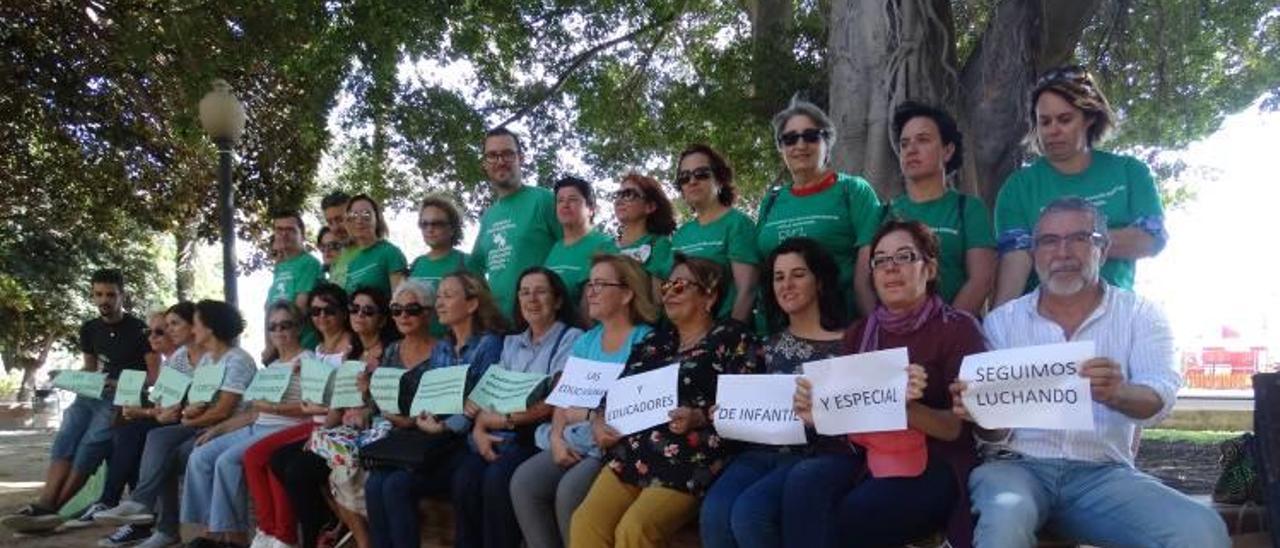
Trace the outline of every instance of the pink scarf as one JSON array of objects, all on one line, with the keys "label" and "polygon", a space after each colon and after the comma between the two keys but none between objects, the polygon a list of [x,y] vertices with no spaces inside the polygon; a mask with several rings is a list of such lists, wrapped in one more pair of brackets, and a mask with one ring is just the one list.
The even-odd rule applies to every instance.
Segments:
[{"label": "pink scarf", "polygon": [[872,315],[868,319],[858,351],[862,353],[879,350],[879,334],[881,329],[893,334],[900,335],[909,334],[918,330],[927,322],[943,310],[945,303],[936,295],[930,295],[921,305],[910,311],[896,313],[881,305],[877,306]]}]

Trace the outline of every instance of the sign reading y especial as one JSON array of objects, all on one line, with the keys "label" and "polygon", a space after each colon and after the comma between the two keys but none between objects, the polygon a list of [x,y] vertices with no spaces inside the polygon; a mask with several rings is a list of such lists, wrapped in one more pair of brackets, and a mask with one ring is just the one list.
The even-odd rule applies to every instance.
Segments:
[{"label": "sign reading y especial", "polygon": [[962,363],[959,379],[968,383],[962,398],[967,411],[980,426],[990,429],[1013,428],[1034,428],[1064,430],[1093,430],[1092,398],[1088,379],[1080,376],[1082,363],[1096,356],[1096,347],[1092,340],[998,350],[967,356]]},{"label": "sign reading y especial", "polygon": [[760,375],[722,375],[717,378],[717,404],[714,417],[715,428],[722,438],[774,445],[789,445],[802,444],[807,442],[803,423],[792,407],[797,375]]},{"label": "sign reading y especial", "polygon": [[812,406],[815,428],[818,433],[826,435],[903,430],[907,428],[906,404],[907,372],[909,361],[907,348],[903,347],[807,362],[803,366],[804,376],[812,382]]},{"label": "sign reading y especial", "polygon": [[646,372],[618,379],[609,390],[606,402],[605,421],[623,435],[634,433],[670,421],[669,412],[678,407],[678,383],[679,363]]},{"label": "sign reading y especial", "polygon": [[571,356],[567,361],[559,380],[546,401],[550,406],[563,407],[595,408],[622,372],[625,364],[596,361]]}]

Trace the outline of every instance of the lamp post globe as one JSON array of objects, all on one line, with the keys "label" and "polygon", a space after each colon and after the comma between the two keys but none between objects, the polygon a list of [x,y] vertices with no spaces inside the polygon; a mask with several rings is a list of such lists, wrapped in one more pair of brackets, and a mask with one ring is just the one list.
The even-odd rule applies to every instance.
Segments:
[{"label": "lamp post globe", "polygon": [[199,102],[199,116],[202,127],[214,142],[218,150],[219,216],[223,255],[224,301],[233,306],[238,306],[234,219],[235,208],[232,181],[233,150],[243,134],[246,121],[244,107],[233,93],[229,84],[224,80],[219,79],[213,81],[211,90]]}]

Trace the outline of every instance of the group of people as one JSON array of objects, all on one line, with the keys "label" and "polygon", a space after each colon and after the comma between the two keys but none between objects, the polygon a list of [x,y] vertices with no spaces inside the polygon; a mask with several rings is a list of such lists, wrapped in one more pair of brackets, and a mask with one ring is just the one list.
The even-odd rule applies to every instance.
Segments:
[{"label": "group of people", "polygon": [[[1179,386],[1168,323],[1157,307],[1132,291],[1134,260],[1157,253],[1167,238],[1151,170],[1135,159],[1094,149],[1114,124],[1114,114],[1086,71],[1070,66],[1045,73],[1030,99],[1031,144],[1042,156],[1007,180],[996,202],[994,227],[982,201],[949,188],[947,179],[963,159],[963,139],[952,116],[935,107],[909,102],[893,114],[906,193],[882,205],[867,180],[830,169],[835,127],[819,107],[796,100],[773,119],[774,140],[792,179],[766,193],[754,218],[735,207],[734,171],[721,153],[704,144],[680,152],[673,185],[694,216],[680,225],[661,182],[629,172],[610,196],[620,228],[615,238],[596,229],[597,193],[588,181],[565,176],[550,190],[523,183],[523,144],[503,127],[485,134],[483,164],[493,195],[470,254],[459,251],[463,218],[451,200],[432,195],[420,206],[418,224],[429,251],[411,263],[391,241],[380,205],[367,195],[330,194],[321,204],[326,222],[317,239],[323,262],[304,252],[302,217],[291,211],[274,217],[275,276],[268,299],[266,367],[298,368],[301,359],[363,362],[361,407],[331,407],[302,399],[296,375],[279,403],[242,401],[256,361],[234,344],[244,325],[238,311],[222,302],[178,303],[146,324],[122,312],[123,280],[108,271],[94,277],[91,289],[100,314],[80,332],[86,368],[116,376],[122,368],[191,370],[222,363],[227,373],[213,402],[120,408],[82,396],[66,411],[41,500],[0,522],[19,531],[47,530],[64,523],[56,513],[104,458],[110,460],[103,498],[73,523],[121,523],[103,546],[177,544],[179,521],[198,527],[190,546],[324,546],[345,529],[361,548],[419,546],[422,498],[449,500],[458,547],[662,546],[695,520],[704,546],[883,546],[944,539],[953,546],[1034,547],[1039,530],[1097,546],[1227,546],[1227,531],[1216,514],[1133,467],[1140,430],[1168,414]],[[813,429],[813,382],[797,379],[793,408],[807,426],[805,444],[765,445],[722,438],[715,427],[719,375],[799,374],[807,361],[901,347],[909,349],[906,430],[825,437]],[[963,357],[983,351],[1071,341],[1095,341],[1098,355],[1081,366],[1093,399],[1093,430],[985,429],[973,422],[962,400],[967,384],[957,379]],[[544,401],[570,357],[622,365],[622,378],[678,363],[678,405],[664,424],[623,435],[595,408],[555,407]],[[522,411],[503,413],[467,398],[461,414],[410,413],[417,383],[428,370],[466,364],[468,393],[491,367],[548,376]],[[361,465],[361,450],[409,431],[430,442],[411,465]],[[378,368],[402,368],[398,406],[383,407],[368,397],[369,379]]]}]

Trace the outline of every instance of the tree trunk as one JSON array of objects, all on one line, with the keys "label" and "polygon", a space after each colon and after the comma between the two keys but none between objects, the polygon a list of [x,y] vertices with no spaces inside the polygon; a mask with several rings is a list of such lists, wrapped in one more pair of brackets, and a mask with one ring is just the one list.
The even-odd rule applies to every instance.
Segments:
[{"label": "tree trunk", "polygon": [[758,115],[767,118],[784,107],[786,100],[797,90],[793,89],[794,60],[792,31],[794,16],[792,0],[746,0],[745,5],[751,23],[752,37],[752,106]]}]

